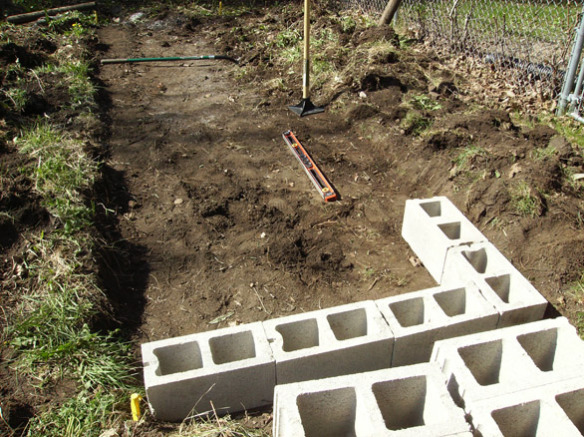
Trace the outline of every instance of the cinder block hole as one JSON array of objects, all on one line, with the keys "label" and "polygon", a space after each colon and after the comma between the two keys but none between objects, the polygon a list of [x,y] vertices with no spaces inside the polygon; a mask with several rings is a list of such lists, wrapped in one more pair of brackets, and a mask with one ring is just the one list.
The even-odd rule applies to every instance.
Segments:
[{"label": "cinder block hole", "polygon": [[313,347],[319,345],[319,336],[318,327],[316,319],[307,319],[276,326],[276,331],[282,335],[283,341],[283,350],[288,352]]},{"label": "cinder block hole", "polygon": [[441,202],[439,201],[430,201],[432,202],[428,202],[420,203],[420,207],[431,217],[437,217],[441,215]]},{"label": "cinder block hole", "polygon": [[153,354],[158,358],[159,366],[155,372],[157,376],[161,376],[181,372],[197,369],[203,366],[201,353],[199,345],[196,341],[186,343],[164,346],[153,350]]},{"label": "cinder block hole", "polygon": [[512,301],[517,299],[517,293],[512,292],[511,283],[511,275],[507,274],[502,275],[490,277],[485,279],[487,283],[499,297],[503,302],[508,303]]},{"label": "cinder block hole", "polygon": [[513,375],[508,372],[519,365],[509,357],[503,342],[501,339],[493,341],[464,347],[459,348],[458,352],[461,357],[478,384],[485,386],[507,381],[513,379]]},{"label": "cinder block hole", "polygon": [[513,406],[493,411],[491,415],[497,424],[502,434],[507,437],[516,436],[529,437],[542,436],[546,435],[544,430],[538,430],[540,423],[540,401],[533,401],[528,403]]},{"label": "cinder block hole", "polygon": [[584,389],[581,389],[570,392],[556,395],[556,401],[564,411],[568,417],[580,432],[584,436]]},{"label": "cinder block hole", "polygon": [[462,253],[465,258],[472,266],[477,272],[482,274],[486,272],[488,259],[486,251],[484,248],[474,251],[467,250],[462,252]]},{"label": "cinder block hole", "polygon": [[391,303],[390,302],[389,307],[402,327],[408,327],[418,325],[424,323],[424,303],[422,297],[412,299]]},{"label": "cinder block hole", "polygon": [[438,225],[438,226],[447,237],[452,240],[460,239],[461,235],[461,223],[459,222],[453,222],[451,223],[447,223]]},{"label": "cinder block hole", "polygon": [[367,317],[365,309],[362,308],[354,310],[328,315],[327,318],[329,324],[337,340],[344,340],[363,336],[367,335]]},{"label": "cinder block hole", "polygon": [[452,317],[459,315],[465,314],[467,306],[467,294],[465,288],[460,288],[458,289],[450,290],[437,293],[433,296],[437,303],[447,316]]},{"label": "cinder block hole", "polygon": [[372,389],[387,429],[392,430],[397,430],[414,427],[428,425],[436,422],[438,417],[444,413],[440,407],[441,403],[439,401],[430,405],[428,404],[431,400],[427,392],[427,382],[425,374],[408,378],[374,383]]},{"label": "cinder block hole", "polygon": [[244,331],[242,332],[210,338],[209,342],[210,348],[214,364],[222,364],[256,357],[255,344],[252,331]]},{"label": "cinder block hole", "polygon": [[354,388],[348,387],[312,393],[302,394],[297,397],[297,405],[306,437],[330,437],[345,436],[352,437],[356,435],[355,427],[356,409],[356,396]]},{"label": "cinder block hole", "polygon": [[545,372],[554,370],[554,363],[556,359],[557,343],[557,328],[521,335],[517,337],[518,341],[539,369]]}]

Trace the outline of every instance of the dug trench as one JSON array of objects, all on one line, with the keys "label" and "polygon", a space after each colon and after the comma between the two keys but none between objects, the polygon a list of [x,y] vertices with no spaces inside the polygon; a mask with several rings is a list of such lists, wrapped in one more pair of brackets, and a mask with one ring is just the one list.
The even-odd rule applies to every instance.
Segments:
[{"label": "dug trench", "polygon": [[[301,22],[301,9],[288,8],[281,15],[252,13],[234,18],[218,18],[194,23],[174,13],[138,24],[111,25],[100,30],[99,39],[108,48],[97,56],[112,58],[226,54],[243,59],[240,65],[224,61],[103,65],[98,73],[109,99],[110,135],[102,144],[107,153],[106,168],[110,178],[102,203],[116,212],[116,238],[134,249],[136,257],[117,270],[128,278],[115,292],[136,294],[118,298],[125,305],[118,318],[134,327],[134,344],[418,290],[436,285],[400,236],[405,200],[447,195],[560,312],[574,320],[582,304],[564,291],[584,270],[584,243],[582,235],[582,189],[565,175],[583,170],[581,152],[548,126],[529,127],[516,122],[506,111],[493,107],[477,107],[467,91],[470,79],[445,67],[440,58],[425,46],[415,46],[391,56],[371,56],[370,63],[338,80],[338,87],[318,86],[312,100],[327,107],[324,113],[301,119],[286,108],[301,99],[301,75],[288,73],[288,66],[272,64],[261,50],[248,51],[269,36],[245,31],[279,22]],[[340,193],[338,202],[324,203],[280,136],[291,128]],[[376,38],[388,38],[389,32],[358,27],[338,43],[352,50]],[[516,187],[525,187],[534,206],[527,213],[519,208]],[[329,25],[330,14],[317,19],[316,28]],[[407,123],[411,113],[424,123]],[[237,28],[245,37],[232,38]],[[419,96],[431,96],[433,105]],[[274,79],[286,86],[274,87]]]}]

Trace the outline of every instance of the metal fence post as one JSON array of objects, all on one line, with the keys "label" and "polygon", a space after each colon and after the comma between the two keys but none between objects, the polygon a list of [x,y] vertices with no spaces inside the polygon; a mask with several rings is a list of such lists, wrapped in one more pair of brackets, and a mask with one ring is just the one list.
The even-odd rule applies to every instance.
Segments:
[{"label": "metal fence post", "polygon": [[565,113],[567,104],[574,85],[574,80],[579,63],[584,42],[584,12],[581,16],[579,28],[577,30],[577,34],[570,59],[568,67],[564,80],[561,93],[558,104],[557,115],[561,116]]}]

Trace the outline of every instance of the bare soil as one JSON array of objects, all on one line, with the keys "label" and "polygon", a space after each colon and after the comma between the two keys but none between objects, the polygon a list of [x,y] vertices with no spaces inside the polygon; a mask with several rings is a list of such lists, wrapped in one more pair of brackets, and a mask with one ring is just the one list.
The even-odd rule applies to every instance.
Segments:
[{"label": "bare soil", "polygon": [[[447,195],[560,311],[569,314],[576,309],[558,298],[566,283],[578,279],[584,265],[584,248],[578,214],[582,207],[582,190],[563,177],[565,167],[582,168],[581,154],[549,127],[524,128],[515,124],[506,111],[488,108],[474,109],[465,95],[463,78],[443,67],[433,53],[416,46],[400,58],[382,61],[372,71],[355,71],[354,86],[341,90],[342,106],[322,99],[326,90],[312,98],[328,108],[323,114],[300,118],[286,108],[300,100],[300,89],[281,94],[263,85],[283,73],[279,65],[263,66],[260,55],[241,52],[232,37],[234,26],[253,26],[269,19],[259,13],[232,19],[215,20],[195,25],[173,14],[139,26],[118,25],[102,29],[100,39],[110,47],[104,55],[109,58],[204,55],[222,49],[224,53],[255,59],[256,76],[251,84],[234,79],[242,67],[224,60],[102,66],[100,75],[112,100],[108,165],[124,179],[129,199],[118,224],[123,239],[145,248],[149,275],[143,291],[145,303],[135,341],[147,341],[412,291],[435,285],[423,267],[415,266],[414,256],[400,235],[405,199]],[[318,162],[340,194],[339,202],[324,203],[286,146],[280,134],[291,128]],[[433,121],[434,131],[420,136],[400,126],[409,96],[429,93],[441,104],[441,109],[424,114]],[[511,206],[510,186],[524,179],[539,202],[535,216],[522,216]],[[453,163],[463,147],[471,143],[485,152],[471,157],[462,170]],[[349,46],[385,36],[375,28],[353,35]],[[552,141],[557,152],[541,160],[530,159],[533,150],[547,148]],[[269,16],[270,21],[286,21],[286,17]],[[288,77],[291,82],[300,82],[300,77]]]}]

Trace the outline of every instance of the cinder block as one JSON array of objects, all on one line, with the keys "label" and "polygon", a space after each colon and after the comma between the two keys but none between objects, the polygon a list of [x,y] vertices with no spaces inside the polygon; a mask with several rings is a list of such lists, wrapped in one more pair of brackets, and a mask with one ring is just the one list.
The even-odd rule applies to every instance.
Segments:
[{"label": "cinder block", "polygon": [[484,236],[456,207],[447,197],[435,197],[428,199],[415,199],[406,201],[402,231],[402,236],[423,263],[427,270],[440,285],[447,251],[451,248],[472,243],[489,241]]},{"label": "cinder block", "polygon": [[540,386],[557,383],[581,375],[584,358],[584,343],[578,336],[574,327],[570,325],[567,319],[562,317],[555,319],[550,319],[436,342],[433,351],[431,361],[437,363],[443,371],[448,388],[455,401],[460,405],[514,393]]},{"label": "cinder block", "polygon": [[481,243],[468,246],[452,248],[448,251],[442,281],[442,285],[458,284],[473,281],[479,288],[487,300],[493,304],[500,314],[499,328],[539,320],[543,317],[548,302],[511,263],[490,243]]},{"label": "cinder block", "polygon": [[406,367],[386,369],[358,374],[276,386],[274,401],[274,415],[273,436],[280,437],[372,436],[441,436],[462,435],[471,436],[470,429],[464,418],[464,412],[454,404],[442,382],[439,370],[434,366],[426,363]]},{"label": "cinder block", "polygon": [[382,299],[375,302],[388,323],[394,335],[395,341],[393,351],[392,367],[407,365],[429,361],[435,341],[458,336],[495,329],[498,323],[499,315],[493,306],[486,300],[473,283],[469,283],[465,286],[455,287],[437,287]]},{"label": "cinder block", "polygon": [[273,391],[275,384],[275,363],[262,324],[255,323],[142,344],[142,356],[144,367],[144,381],[149,404],[154,415],[157,419],[169,421],[180,421],[191,415],[214,410],[219,414],[235,412],[271,404],[273,400]]},{"label": "cinder block", "polygon": [[375,370],[390,367],[393,347],[393,334],[373,301],[360,302],[271,320],[263,322],[276,364],[276,384],[283,384]]},{"label": "cinder block", "polygon": [[584,380],[580,377],[556,383],[472,403],[467,408],[468,415],[478,436],[549,436],[553,435],[564,436],[580,436],[584,434]]}]

